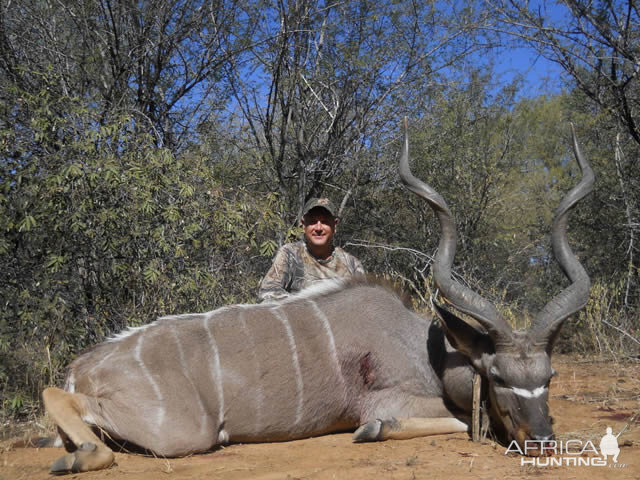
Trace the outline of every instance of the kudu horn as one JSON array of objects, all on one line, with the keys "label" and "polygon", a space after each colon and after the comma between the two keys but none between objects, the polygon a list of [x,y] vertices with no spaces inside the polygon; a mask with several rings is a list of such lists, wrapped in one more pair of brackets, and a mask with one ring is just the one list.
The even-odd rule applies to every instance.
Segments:
[{"label": "kudu horn", "polygon": [[574,154],[582,173],[582,180],[565,196],[557,210],[553,221],[552,232],[552,246],[554,255],[563,271],[572,283],[548,302],[536,317],[530,329],[530,334],[536,343],[546,344],[559,329],[565,319],[585,306],[588,300],[590,288],[590,280],[588,274],[569,246],[567,236],[567,231],[569,212],[576,204],[593,190],[594,180],[594,174],[589,164],[582,155],[577,142],[574,125],[571,124]]},{"label": "kudu horn", "polygon": [[[433,265],[434,280],[443,295],[456,309],[473,317],[484,327],[497,345],[510,342],[512,329],[500,315],[493,304],[475,292],[452,278],[451,271],[456,249],[456,235],[455,220],[444,199],[432,187],[417,179],[411,174],[408,162],[408,123],[405,117],[404,124],[404,145],[399,168],[401,180],[407,188],[426,200],[434,211],[439,221],[442,233]],[[590,283],[588,275],[569,247],[567,239],[568,212],[593,189],[594,177],[591,168],[580,152],[572,124],[572,130],[574,151],[583,175],[582,181],[567,194],[557,211],[553,222],[552,235],[553,252],[560,265],[572,284],[551,300],[537,316],[531,328],[532,335],[536,342],[546,342],[568,316],[584,307],[588,298]]]}]

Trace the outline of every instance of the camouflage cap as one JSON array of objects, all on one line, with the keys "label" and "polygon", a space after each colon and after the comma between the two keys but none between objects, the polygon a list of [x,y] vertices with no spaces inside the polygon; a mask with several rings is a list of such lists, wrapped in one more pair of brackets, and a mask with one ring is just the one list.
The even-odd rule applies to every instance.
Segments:
[{"label": "camouflage cap", "polygon": [[302,216],[306,215],[311,209],[318,207],[326,209],[332,216],[336,216],[336,210],[332,202],[327,198],[312,198],[307,201],[303,208]]}]

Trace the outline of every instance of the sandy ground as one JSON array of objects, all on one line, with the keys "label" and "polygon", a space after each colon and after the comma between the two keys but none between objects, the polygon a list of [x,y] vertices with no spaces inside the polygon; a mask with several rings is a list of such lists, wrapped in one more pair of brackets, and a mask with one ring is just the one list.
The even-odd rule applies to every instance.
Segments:
[{"label": "sandy ground", "polygon": [[[551,391],[551,412],[555,419],[555,430],[558,440],[591,441],[597,448],[607,426],[611,426],[615,435],[627,427],[618,440],[621,449],[616,465],[609,456],[608,466],[535,466],[521,462],[533,459],[505,453],[506,448],[487,440],[481,443],[472,443],[466,434],[445,435],[409,440],[353,445],[350,434],[339,434],[285,443],[232,445],[212,453],[177,459],[152,458],[118,452],[115,466],[104,471],[70,475],[65,478],[83,480],[106,479],[140,480],[215,479],[362,479],[374,477],[386,479],[479,479],[554,478],[587,480],[592,479],[640,479],[640,363],[582,361],[574,358],[555,357],[554,366],[560,375],[553,380]],[[29,480],[50,479],[49,466],[63,453],[63,449],[45,448],[21,448],[16,446],[17,439],[0,442],[0,480]],[[579,458],[591,463],[595,453],[586,453]],[[563,462],[567,454],[554,457]]]}]

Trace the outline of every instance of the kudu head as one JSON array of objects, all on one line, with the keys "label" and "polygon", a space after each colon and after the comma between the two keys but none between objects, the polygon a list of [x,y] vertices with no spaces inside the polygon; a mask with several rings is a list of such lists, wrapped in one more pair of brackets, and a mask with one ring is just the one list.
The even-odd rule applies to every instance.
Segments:
[{"label": "kudu head", "polygon": [[574,154],[582,171],[582,180],[564,198],[555,214],[552,229],[552,243],[554,255],[571,284],[549,301],[538,314],[528,330],[515,332],[499,313],[493,304],[452,278],[451,270],[456,248],[456,232],[454,219],[445,201],[433,188],[417,179],[410,172],[408,161],[408,130],[405,118],[405,135],[399,170],[402,181],[409,189],[426,200],[438,218],[442,232],[433,266],[434,280],[442,295],[452,306],[476,320],[485,331],[475,328],[442,307],[434,306],[443,322],[447,337],[453,346],[468,357],[474,367],[487,381],[492,426],[498,435],[507,441],[515,440],[526,453],[537,454],[524,446],[526,440],[537,440],[541,443],[554,437],[548,411],[548,386],[555,373],[551,366],[550,356],[555,339],[565,319],[585,306],[589,296],[590,282],[588,275],[570,248],[567,239],[568,212],[593,189],[594,175],[588,163],[581,155],[572,125]]}]

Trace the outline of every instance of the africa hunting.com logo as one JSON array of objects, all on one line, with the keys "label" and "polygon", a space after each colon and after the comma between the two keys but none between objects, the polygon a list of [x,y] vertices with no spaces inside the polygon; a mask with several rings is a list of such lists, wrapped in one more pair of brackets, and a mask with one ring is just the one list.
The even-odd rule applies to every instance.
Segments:
[{"label": "africa hunting.com logo", "polygon": [[[573,440],[560,441],[550,440],[526,440],[523,449],[513,440],[504,454],[519,453],[521,457],[521,466],[529,465],[538,467],[559,466],[590,466],[616,468],[625,468],[626,464],[617,462],[620,451],[617,440],[627,427],[614,436],[611,427],[606,427],[606,433],[599,442],[600,452],[591,441]],[[526,456],[534,452],[541,452],[540,456],[532,457]]]}]

